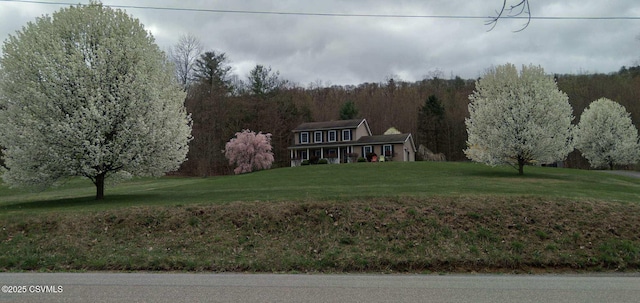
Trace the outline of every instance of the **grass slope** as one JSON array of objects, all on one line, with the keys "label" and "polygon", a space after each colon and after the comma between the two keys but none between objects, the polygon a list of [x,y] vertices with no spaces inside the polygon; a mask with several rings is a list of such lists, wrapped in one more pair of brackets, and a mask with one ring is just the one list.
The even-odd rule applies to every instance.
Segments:
[{"label": "grass slope", "polygon": [[613,201],[633,202],[640,201],[640,180],[594,171],[533,167],[527,167],[524,176],[518,176],[511,167],[498,167],[494,168],[472,163],[416,162],[412,163],[359,163],[344,165],[324,165],[277,169],[241,175],[206,178],[188,178],[170,177],[155,179],[137,179],[113,186],[107,186],[105,201],[94,201],[95,189],[87,179],[72,179],[63,186],[36,193],[10,189],[0,184],[0,214],[24,209],[35,210],[94,210],[124,207],[134,205],[158,205],[215,204],[239,201],[346,200],[355,198],[411,196],[421,197],[470,195],[529,196],[557,198],[582,199],[586,198]]},{"label": "grass slope", "polygon": [[640,179],[589,171],[527,167],[523,177],[510,168],[491,168],[477,164],[416,162],[412,163],[361,163],[349,165],[326,165],[278,169],[243,175],[209,178],[180,178],[136,179],[107,189],[105,201],[94,201],[92,184],[77,178],[60,187],[35,194],[0,186],[0,270],[160,270],[285,272],[306,271],[342,272],[347,271],[419,272],[430,271],[475,271],[638,270],[640,263]]}]

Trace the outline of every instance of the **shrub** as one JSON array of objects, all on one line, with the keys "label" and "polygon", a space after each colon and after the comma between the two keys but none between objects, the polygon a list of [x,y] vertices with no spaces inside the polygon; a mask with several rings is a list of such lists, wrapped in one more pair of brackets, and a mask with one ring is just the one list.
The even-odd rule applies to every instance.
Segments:
[{"label": "shrub", "polygon": [[310,156],[309,159],[310,164],[318,164],[318,162],[320,159],[320,157],[318,156]]},{"label": "shrub", "polygon": [[309,160],[306,160],[306,159],[302,161],[301,164],[301,165],[306,166],[306,165],[310,165],[310,164]]},{"label": "shrub", "polygon": [[318,164],[328,164],[328,160],[323,158],[324,159],[320,159],[318,162]]},{"label": "shrub", "polygon": [[358,158],[359,154],[357,153],[349,153],[348,155],[347,153],[348,161],[351,163],[353,163],[358,161]]},{"label": "shrub", "polygon": [[371,162],[374,154],[372,153],[368,153],[365,156],[365,160],[366,158],[367,162]]},{"label": "shrub", "polygon": [[367,162],[367,160],[363,157],[359,157],[357,160],[357,162]]}]

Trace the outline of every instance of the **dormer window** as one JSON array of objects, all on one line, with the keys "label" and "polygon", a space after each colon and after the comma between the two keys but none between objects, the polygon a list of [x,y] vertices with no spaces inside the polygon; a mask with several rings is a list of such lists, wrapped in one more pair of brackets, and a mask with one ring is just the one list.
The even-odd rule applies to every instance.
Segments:
[{"label": "dormer window", "polygon": [[309,142],[309,133],[307,132],[301,132],[300,135],[300,144],[308,144]]},{"label": "dormer window", "polygon": [[317,131],[315,132],[314,133],[314,143],[321,143],[323,139],[323,135],[322,131]]},{"label": "dormer window", "polygon": [[351,130],[350,130],[347,129],[342,131],[342,137],[343,141],[349,141],[353,140],[351,138]]},{"label": "dormer window", "polygon": [[337,134],[336,130],[332,130],[328,131],[328,140],[329,142],[333,142],[337,141]]}]

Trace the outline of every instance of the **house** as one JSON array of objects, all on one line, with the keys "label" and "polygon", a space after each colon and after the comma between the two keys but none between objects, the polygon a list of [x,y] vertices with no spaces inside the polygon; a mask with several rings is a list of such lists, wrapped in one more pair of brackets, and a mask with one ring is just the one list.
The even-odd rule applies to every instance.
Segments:
[{"label": "house", "polygon": [[302,123],[292,131],[294,136],[293,145],[289,147],[292,166],[300,166],[303,160],[326,159],[330,163],[344,163],[355,162],[360,157],[366,158],[370,161],[415,161],[416,148],[411,134],[372,135],[366,119],[346,120]]}]

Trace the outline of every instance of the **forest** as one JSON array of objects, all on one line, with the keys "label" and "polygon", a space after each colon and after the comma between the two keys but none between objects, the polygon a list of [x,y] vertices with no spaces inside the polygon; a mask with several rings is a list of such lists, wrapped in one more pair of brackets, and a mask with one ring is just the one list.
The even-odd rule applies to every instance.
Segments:
[{"label": "forest", "polygon": [[[281,78],[278,72],[270,67],[257,65],[244,80],[233,74],[225,53],[211,51],[191,57],[192,65],[185,59],[180,60],[173,54],[174,60],[178,66],[176,75],[187,92],[185,105],[193,120],[192,140],[186,161],[176,174],[192,176],[206,176],[228,174],[233,172],[223,154],[225,145],[236,133],[245,129],[272,134],[272,145],[275,158],[274,167],[284,167],[289,165],[289,153],[287,148],[292,142],[291,130],[303,122],[339,120],[342,107],[355,104],[355,117],[367,119],[373,134],[381,134],[390,127],[413,134],[417,146],[423,145],[435,154],[443,153],[447,161],[469,161],[462,152],[466,147],[467,134],[464,121],[468,116],[469,95],[474,91],[476,79],[462,79],[456,76],[445,80],[442,74],[435,73],[419,81],[409,82],[388,78],[385,82],[342,86],[341,85],[325,86],[320,83],[313,83],[304,87]],[[567,94],[573,108],[574,124],[578,124],[582,111],[594,100],[605,97],[620,103],[631,113],[632,121],[637,128],[640,124],[640,67],[622,67],[618,72],[607,74],[554,75],[559,89]],[[590,164],[575,150],[564,163],[564,167],[588,169]]]}]

